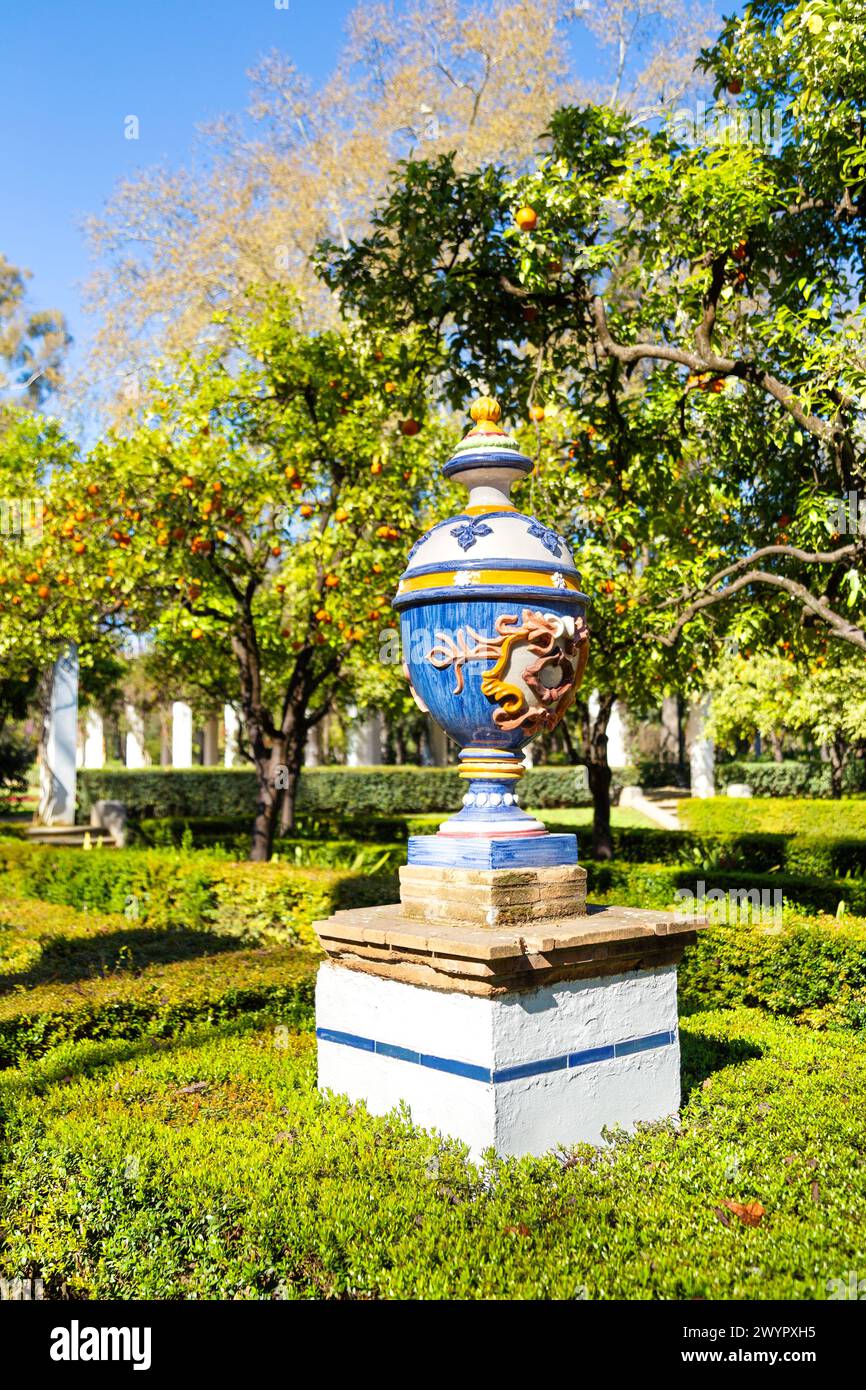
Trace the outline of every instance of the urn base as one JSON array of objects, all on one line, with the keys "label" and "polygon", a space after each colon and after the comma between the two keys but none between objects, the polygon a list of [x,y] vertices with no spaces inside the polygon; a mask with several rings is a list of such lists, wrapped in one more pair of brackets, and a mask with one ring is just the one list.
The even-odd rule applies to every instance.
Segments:
[{"label": "urn base", "polygon": [[538,868],[577,865],[577,839],[573,834],[553,834],[544,832],[537,835],[488,837],[483,835],[459,835],[410,836],[408,843],[408,861],[410,865],[471,869]]}]

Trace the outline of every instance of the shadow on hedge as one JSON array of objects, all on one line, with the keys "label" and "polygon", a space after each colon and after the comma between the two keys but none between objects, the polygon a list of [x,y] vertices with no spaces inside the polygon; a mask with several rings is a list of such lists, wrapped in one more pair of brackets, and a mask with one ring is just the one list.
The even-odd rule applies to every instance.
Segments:
[{"label": "shadow on hedge", "polygon": [[688,1033],[680,1033],[681,1061],[682,1107],[686,1105],[693,1091],[700,1088],[708,1077],[726,1068],[743,1062],[760,1058],[764,1050],[753,1043],[740,1039],[715,1039],[704,1036],[697,1037]]},{"label": "shadow on hedge", "polygon": [[143,927],[77,939],[70,937],[49,938],[44,942],[40,958],[28,970],[0,977],[0,996],[25,988],[52,983],[72,983],[117,972],[136,972],[150,966],[200,958],[243,948],[245,944],[242,940],[211,932],[184,928],[155,930]]}]

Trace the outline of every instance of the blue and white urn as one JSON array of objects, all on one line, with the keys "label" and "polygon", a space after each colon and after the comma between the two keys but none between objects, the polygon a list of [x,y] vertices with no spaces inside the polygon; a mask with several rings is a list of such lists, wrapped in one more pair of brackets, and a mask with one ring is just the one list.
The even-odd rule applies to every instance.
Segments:
[{"label": "blue and white urn", "polygon": [[470,490],[465,511],[432,527],[413,548],[392,604],[400,612],[404,668],[416,701],[460,744],[461,776],[468,781],[461,811],[444,822],[437,837],[412,837],[408,862],[485,864],[493,861],[478,856],[482,841],[514,842],[512,854],[497,857],[497,863],[572,863],[577,854],[573,836],[553,836],[520,808],[516,784],[524,769],[522,750],[538,732],[555,728],[572,702],[582,679],[588,653],[585,595],[572,556],[560,535],[520,510],[509,499],[511,484],[532,471],[532,461],[521,453],[515,439],[499,426],[500,408],[492,398],[482,396],[470,409],[474,424],[444,467],[445,476],[456,477]]}]

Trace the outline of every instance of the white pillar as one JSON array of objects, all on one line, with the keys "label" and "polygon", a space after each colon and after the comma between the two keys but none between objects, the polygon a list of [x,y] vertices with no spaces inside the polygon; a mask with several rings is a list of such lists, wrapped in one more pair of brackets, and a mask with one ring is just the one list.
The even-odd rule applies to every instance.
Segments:
[{"label": "white pillar", "polygon": [[74,825],[76,798],[76,745],[77,741],[79,664],[77,646],[70,644],[54,666],[43,744],[43,756],[40,766],[40,793],[39,818],[44,824]]},{"label": "white pillar", "polygon": [[104,767],[105,761],[105,747],[103,718],[100,712],[90,707],[86,714],[83,765],[85,769],[100,769]]},{"label": "white pillar", "polygon": [[240,723],[233,706],[226,704],[223,713],[225,734],[224,763],[226,769],[234,766],[238,752],[238,739]]},{"label": "white pillar", "polygon": [[[628,737],[623,708],[618,702],[614,702],[608,720],[606,732],[608,741],[607,754],[608,766],[618,768],[628,766]],[[594,721],[598,715],[600,700],[598,690],[591,692],[588,703],[590,718]]]},{"label": "white pillar", "polygon": [[706,695],[691,705],[686,726],[686,739],[691,769],[691,796],[701,798],[711,797],[715,795],[715,780],[714,776],[715,760],[713,740],[707,737],[704,731],[710,703],[710,696]]},{"label": "white pillar", "polygon": [[205,721],[203,732],[203,766],[214,766],[219,762],[218,741],[218,719],[213,715]]},{"label": "white pillar", "polygon": [[381,764],[382,756],[381,723],[379,714],[357,719],[357,712],[353,706],[347,712],[351,722],[348,733],[346,762],[348,766],[367,766]]},{"label": "white pillar", "polygon": [[624,717],[624,710],[619,702],[615,702],[612,709],[607,728],[608,746],[608,765],[613,768],[622,768],[629,765],[628,732]]},{"label": "white pillar", "polygon": [[320,731],[322,725],[318,724],[309,730],[305,744],[304,755],[304,766],[309,767],[316,767],[320,765],[321,761]]},{"label": "white pillar", "polygon": [[144,723],[141,713],[131,704],[127,703],[125,707],[125,714],[128,730],[126,735],[125,758],[125,764],[128,769],[140,769],[146,766]]},{"label": "white pillar", "polygon": [[172,766],[176,768],[188,768],[193,765],[192,750],[193,717],[191,707],[183,701],[173,701],[172,706]]}]

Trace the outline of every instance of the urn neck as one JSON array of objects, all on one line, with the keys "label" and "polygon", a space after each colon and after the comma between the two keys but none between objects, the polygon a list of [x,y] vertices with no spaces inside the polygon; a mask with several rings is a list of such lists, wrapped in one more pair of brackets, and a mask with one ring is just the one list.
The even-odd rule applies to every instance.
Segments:
[{"label": "urn neck", "polygon": [[500,485],[491,485],[489,481],[482,485],[478,484],[470,487],[466,505],[468,509],[484,508],[493,511],[503,509],[513,509],[513,504],[510,499],[510,481]]}]

